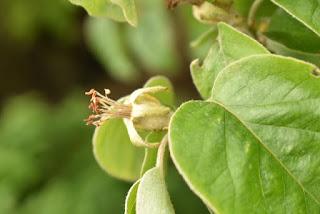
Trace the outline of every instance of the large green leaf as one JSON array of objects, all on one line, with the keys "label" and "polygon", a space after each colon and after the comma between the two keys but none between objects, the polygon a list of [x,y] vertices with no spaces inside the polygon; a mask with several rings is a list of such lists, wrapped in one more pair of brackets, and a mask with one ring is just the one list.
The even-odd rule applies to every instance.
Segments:
[{"label": "large green leaf", "polygon": [[145,173],[140,182],[137,193],[136,206],[136,212],[139,214],[173,214],[175,213],[168,193],[163,175],[159,167],[154,167],[156,168],[151,169]]},{"label": "large green leaf", "polygon": [[86,35],[88,44],[92,51],[96,56],[100,62],[110,74],[114,78],[120,81],[125,82],[129,82],[136,81],[140,76],[132,59],[128,55],[128,51],[124,45],[121,39],[121,32],[119,26],[115,23],[111,21],[106,19],[97,18],[89,17],[86,22]]},{"label": "large green leaf", "polygon": [[202,97],[206,98],[210,97],[211,93],[212,87],[217,76],[222,69],[229,64],[234,61],[242,58],[248,56],[256,54],[268,54],[269,52],[259,43],[248,36],[240,32],[228,25],[224,23],[219,23],[218,28],[219,34],[217,39],[218,41],[212,47],[203,63],[202,63],[197,59],[191,63],[191,73],[195,84]]},{"label": "large green leaf", "polygon": [[96,129],[93,140],[94,151],[95,157],[100,166],[107,172],[111,175],[118,178],[129,181],[133,181],[139,178],[144,155],[144,149],[136,147],[131,143],[125,126],[122,119],[111,119],[106,121],[102,126]]},{"label": "large green leaf", "polygon": [[273,2],[284,9],[294,17],[300,21],[305,25],[316,33],[320,36],[320,1],[318,0],[270,0]]},{"label": "large green leaf", "polygon": [[172,118],[169,129],[170,150],[174,161],[180,172],[189,185],[209,207],[219,213],[320,213],[320,127],[318,122],[320,118],[320,80],[315,76],[316,70],[315,66],[293,59],[270,55],[261,55],[248,57],[238,61],[225,68],[218,77],[213,88],[213,98],[209,101],[192,101],[181,106]]}]

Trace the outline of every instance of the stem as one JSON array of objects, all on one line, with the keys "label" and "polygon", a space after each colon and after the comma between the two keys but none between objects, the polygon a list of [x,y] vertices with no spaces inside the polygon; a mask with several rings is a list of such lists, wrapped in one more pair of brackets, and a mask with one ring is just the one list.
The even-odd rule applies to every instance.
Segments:
[{"label": "stem", "polygon": [[158,149],[156,164],[156,167],[159,167],[161,171],[162,175],[164,175],[164,160],[166,148],[168,141],[168,135],[166,134],[163,138],[160,143],[160,145]]},{"label": "stem", "polygon": [[263,2],[265,0],[255,0],[250,9],[248,16],[247,23],[249,27],[252,27],[253,26],[255,21],[254,20],[256,16],[256,14],[259,8]]}]

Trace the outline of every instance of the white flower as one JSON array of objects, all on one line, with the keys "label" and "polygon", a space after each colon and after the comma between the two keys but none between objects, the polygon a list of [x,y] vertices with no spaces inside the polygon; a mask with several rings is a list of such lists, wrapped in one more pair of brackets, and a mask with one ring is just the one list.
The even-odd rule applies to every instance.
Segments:
[{"label": "white flower", "polygon": [[105,96],[93,89],[85,93],[91,97],[89,108],[94,112],[85,120],[89,126],[90,125],[100,126],[106,121],[111,118],[122,118],[127,129],[131,141],[135,146],[152,147],[158,147],[160,143],[151,143],[144,141],[138,133],[137,129],[152,131],[164,130],[167,129],[172,112],[170,108],[161,104],[161,102],[155,97],[151,95],[166,90],[166,88],[161,86],[157,86],[153,87],[143,88],[134,91],[131,95],[125,98],[120,101],[116,101],[109,98],[110,90],[105,89]]}]

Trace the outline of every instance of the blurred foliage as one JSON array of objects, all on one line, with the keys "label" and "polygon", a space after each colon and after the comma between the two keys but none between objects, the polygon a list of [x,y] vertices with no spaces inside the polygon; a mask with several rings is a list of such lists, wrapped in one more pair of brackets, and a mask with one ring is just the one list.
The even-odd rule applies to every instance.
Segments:
[{"label": "blurred foliage", "polygon": [[100,170],[95,162],[91,153],[91,129],[83,125],[82,119],[86,112],[86,103],[77,96],[68,97],[63,103],[53,107],[48,106],[41,100],[29,95],[20,97],[10,100],[3,110],[0,125],[0,213],[40,213],[122,213],[122,201],[129,186],[107,176]]},{"label": "blurred foliage", "polygon": [[[149,76],[160,73],[182,80],[176,86],[183,89],[178,92],[180,100],[183,94],[190,97],[189,89],[195,91],[190,85],[188,74],[189,61],[195,58],[204,58],[210,47],[216,38],[216,32],[212,25],[201,24],[193,18],[191,6],[181,6],[172,11],[167,10],[163,0],[136,0],[139,22],[136,28],[124,23],[119,23],[104,19],[83,17],[82,9],[73,6],[66,0],[0,0],[0,27],[1,47],[7,46],[6,41],[11,41],[16,50],[10,46],[0,49],[1,53],[11,66],[0,70],[3,77],[0,81],[0,85],[22,89],[12,92],[8,90],[0,93],[8,96],[18,91],[30,91],[30,85],[24,83],[32,80],[32,86],[38,84],[41,89],[50,90],[50,95],[58,94],[56,100],[62,100],[61,95],[67,86],[72,88],[76,85],[100,86],[108,82],[121,91],[117,94],[128,92],[128,85],[116,85],[99,73],[99,67],[92,58],[96,58],[106,71],[113,79],[127,84],[145,79]],[[130,184],[116,180],[103,172],[93,158],[91,142],[92,129],[84,126],[83,119],[87,114],[87,101],[75,95],[65,95],[64,101],[50,105],[48,101],[31,94],[12,98],[1,107],[0,124],[0,214],[19,214],[122,213],[124,209],[124,199]],[[319,42],[311,31],[268,1],[264,1],[257,14],[262,22],[270,23],[264,34],[278,44],[271,51],[284,55],[293,55],[312,62],[319,62]],[[177,213],[208,213],[206,208],[184,183],[174,168],[170,167],[168,177],[168,184],[171,197]],[[246,18],[253,0],[234,0],[235,9]],[[37,53],[35,60],[31,60],[33,56],[17,55],[24,46]],[[81,32],[76,32],[83,28],[86,43],[92,54],[87,56]],[[78,52],[83,53],[83,58],[72,57],[68,56]],[[11,73],[16,73],[17,79],[12,78]],[[60,94],[51,88],[60,88]],[[29,69],[18,69],[27,65]],[[310,40],[317,45],[310,46]],[[41,39],[41,48],[37,46]],[[81,67],[86,73],[80,73]],[[35,73],[29,73],[33,68]],[[69,47],[70,42],[75,46]]]},{"label": "blurred foliage", "polygon": [[[7,214],[68,214],[72,213],[83,214],[122,213],[124,208],[124,198],[131,184],[119,181],[109,176],[100,169],[94,160],[91,147],[91,139],[92,129],[84,125],[83,118],[87,113],[87,102],[78,96],[70,94],[61,104],[49,105],[37,96],[31,94],[10,99],[4,107],[0,119],[0,213]],[[207,213],[206,208],[181,180],[175,169],[171,166],[168,181],[176,209],[182,213]],[[186,199],[188,204],[183,203]]]},{"label": "blurred foliage", "polygon": [[27,48],[32,49],[41,38],[54,40],[60,45],[66,46],[71,43],[79,46],[83,45],[82,37],[81,33],[83,33],[85,37],[87,45],[93,55],[100,63],[104,69],[113,79],[125,83],[136,83],[147,76],[158,74],[164,74],[168,76],[175,77],[179,76],[188,66],[186,62],[191,60],[195,56],[204,56],[211,44],[210,39],[195,48],[191,48],[190,42],[211,28],[211,26],[198,23],[192,16],[191,7],[181,7],[174,11],[167,10],[164,0],[152,0],[148,1],[140,0],[136,1],[136,8],[139,15],[139,23],[137,27],[133,27],[126,23],[115,22],[106,18],[94,18],[86,17],[84,24],[83,32],[79,32],[82,27],[79,21],[82,17],[84,10],[71,4],[65,0],[46,0],[48,1],[34,0],[27,1],[21,0],[4,0],[0,2],[0,31],[2,34],[1,39],[5,38],[10,41],[16,44],[19,49]]},{"label": "blurred foliage", "polygon": [[87,39],[87,43],[92,52],[109,73],[117,80],[128,83],[139,80],[141,76],[141,71],[151,74],[164,74],[171,77],[179,75],[182,66],[186,59],[192,56],[204,56],[212,43],[214,38],[208,40],[200,46],[193,48],[189,45],[191,41],[212,27],[211,26],[202,24],[193,19],[190,7],[182,7],[175,11],[167,10],[163,1],[159,0],[151,0],[147,1],[141,0],[137,0],[136,4],[139,16],[139,23],[137,27],[133,27],[125,23],[118,23],[108,19],[88,17],[86,23],[85,33]]},{"label": "blurred foliage", "polygon": [[74,7],[64,0],[48,0],[44,1],[38,0],[2,0],[0,3],[0,14],[1,19],[0,24],[8,35],[7,36],[19,43],[28,44],[32,43],[39,37],[41,33],[45,32],[49,35],[65,42],[70,42],[76,38],[76,36],[72,26],[75,22],[76,18],[75,13],[76,11]]}]

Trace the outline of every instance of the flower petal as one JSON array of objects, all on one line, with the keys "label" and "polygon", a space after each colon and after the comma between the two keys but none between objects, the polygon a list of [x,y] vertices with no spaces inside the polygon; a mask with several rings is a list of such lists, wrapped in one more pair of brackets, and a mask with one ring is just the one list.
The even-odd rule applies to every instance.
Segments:
[{"label": "flower petal", "polygon": [[129,137],[133,145],[140,147],[155,148],[157,148],[159,145],[159,143],[149,143],[143,140],[135,128],[133,123],[130,119],[124,118],[123,120],[128,132]]}]

